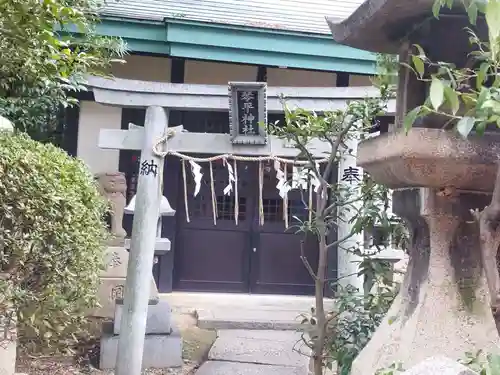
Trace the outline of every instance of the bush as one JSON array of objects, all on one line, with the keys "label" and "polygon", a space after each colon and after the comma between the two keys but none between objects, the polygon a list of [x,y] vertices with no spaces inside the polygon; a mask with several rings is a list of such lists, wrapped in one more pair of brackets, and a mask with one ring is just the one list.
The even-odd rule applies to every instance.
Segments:
[{"label": "bush", "polygon": [[106,202],[101,196],[90,172],[82,162],[69,156],[62,150],[52,145],[39,143],[22,134],[0,133],[0,271],[4,275],[0,280],[0,313],[9,308],[9,298],[17,312],[18,326],[21,338],[45,347],[60,344],[66,348],[78,336],[88,310],[96,306],[96,294],[99,283],[99,274],[102,269],[107,231],[103,218],[106,211]]}]

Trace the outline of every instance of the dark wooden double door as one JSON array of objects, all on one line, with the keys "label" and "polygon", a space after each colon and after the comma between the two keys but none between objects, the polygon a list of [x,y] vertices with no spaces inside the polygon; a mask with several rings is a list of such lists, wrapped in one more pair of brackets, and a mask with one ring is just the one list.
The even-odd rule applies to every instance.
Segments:
[{"label": "dark wooden double door", "polygon": [[[317,241],[311,236],[307,237],[302,233],[297,233],[297,218],[306,219],[308,214],[299,192],[290,193],[288,204],[289,229],[286,230],[283,218],[283,201],[278,193],[274,168],[272,163],[264,164],[264,182],[262,192],[262,214],[264,218],[264,225],[259,224],[259,193],[258,163],[237,163],[238,182],[238,224],[235,223],[235,192],[225,196],[223,191],[228,182],[228,171],[220,160],[213,164],[214,174],[214,185],[217,204],[213,205],[210,184],[209,164],[202,164],[204,176],[199,194],[193,198],[194,185],[188,169],[187,199],[188,213],[186,216],[184,189],[181,177],[177,205],[177,226],[174,271],[174,288],[178,290],[195,291],[289,294],[300,295],[313,294],[313,281],[301,259],[301,245],[310,264],[315,268],[318,260]],[[215,205],[218,220],[214,226],[213,211]]]}]

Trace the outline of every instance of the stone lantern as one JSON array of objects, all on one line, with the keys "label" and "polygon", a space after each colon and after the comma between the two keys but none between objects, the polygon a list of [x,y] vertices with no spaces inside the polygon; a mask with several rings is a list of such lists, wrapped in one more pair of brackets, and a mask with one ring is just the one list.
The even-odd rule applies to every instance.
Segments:
[{"label": "stone lantern", "polygon": [[[410,258],[406,275],[399,295],[372,339],[356,359],[352,371],[352,375],[368,375],[399,361],[406,369],[430,357],[441,354],[458,361],[468,351],[499,352],[499,335],[490,306],[491,301],[484,270],[495,265],[495,261],[485,262],[479,246],[478,223],[472,223],[471,209],[483,209],[490,201],[495,179],[500,152],[500,137],[498,133],[490,133],[482,137],[473,134],[465,140],[453,131],[442,130],[445,121],[438,116],[425,117],[406,134],[401,128],[405,114],[423,103],[428,94],[428,84],[417,79],[413,72],[401,65],[399,75],[395,128],[389,132],[360,143],[358,150],[358,165],[366,170],[376,181],[394,189],[393,212],[407,220],[411,233]],[[327,19],[334,39],[339,43],[364,50],[398,55],[400,61],[410,64],[412,44],[420,44],[431,60],[451,62],[458,67],[470,66],[469,55],[471,48],[465,27],[470,26],[463,8],[447,10],[437,19],[432,16],[433,0],[367,0],[345,21]],[[486,38],[487,30],[483,21],[479,20],[475,30],[480,38]]]},{"label": "stone lantern", "polygon": [[[155,264],[157,261],[157,255],[162,255],[171,250],[171,243],[169,239],[162,237],[162,216],[174,216],[176,211],[172,208],[168,200],[165,196],[162,196],[160,203],[159,214],[157,225],[157,236],[155,244]],[[126,214],[134,214],[135,210],[135,202],[136,196],[134,195],[129,203],[124,210]],[[125,239],[125,248],[130,250],[130,239]]]}]

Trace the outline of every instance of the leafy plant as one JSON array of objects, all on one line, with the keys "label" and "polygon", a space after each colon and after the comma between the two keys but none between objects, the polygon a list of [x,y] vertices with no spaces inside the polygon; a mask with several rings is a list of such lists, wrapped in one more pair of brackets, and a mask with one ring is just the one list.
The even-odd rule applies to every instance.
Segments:
[{"label": "leafy plant", "polygon": [[81,330],[87,312],[97,304],[96,294],[99,283],[99,274],[103,266],[104,248],[108,233],[103,219],[107,206],[100,194],[92,176],[83,162],[70,157],[63,151],[49,144],[42,144],[31,139],[25,134],[14,135],[0,131],[0,275],[0,316],[13,309],[17,310],[18,326],[24,343],[32,342],[56,349],[68,349]]},{"label": "leafy plant", "polygon": [[392,282],[378,286],[376,290],[360,295],[358,291],[351,286],[339,291],[336,296],[334,312],[335,318],[330,322],[327,348],[329,359],[327,366],[331,368],[335,362],[337,369],[337,374],[342,375],[349,375],[353,361],[368,342],[386,314],[397,293],[397,288],[392,287]]},{"label": "leafy plant", "polygon": [[[309,233],[317,237],[319,245],[319,260],[317,269],[313,270],[305,254],[301,257],[315,284],[315,305],[310,316],[304,318],[312,328],[307,339],[304,335],[304,343],[311,349],[315,375],[322,375],[324,366],[331,366],[331,356],[327,347],[330,340],[332,321],[336,319],[337,313],[327,313],[324,307],[325,287],[332,285],[326,274],[328,250],[336,248],[340,251],[359,253],[360,243],[349,247],[345,245],[350,238],[366,229],[391,223],[392,219],[387,210],[387,205],[382,203],[388,198],[387,189],[375,184],[369,179],[363,180],[362,187],[341,182],[333,183],[334,166],[340,161],[342,152],[346,152],[346,142],[368,131],[372,127],[376,117],[385,113],[388,101],[393,95],[392,87],[395,76],[386,74],[386,69],[378,76],[376,81],[380,89],[380,96],[357,101],[350,102],[345,109],[319,114],[299,108],[292,110],[285,105],[285,124],[276,124],[271,126],[271,132],[295,145],[299,152],[298,158],[307,163],[304,167],[308,176],[313,176],[320,182],[316,192],[316,199],[310,220],[302,221],[298,226],[298,232]],[[317,165],[315,158],[308,147],[309,142],[314,139],[320,140],[331,146],[324,166]],[[334,241],[330,241],[329,234],[337,230],[338,223],[343,221],[352,224],[352,231]],[[393,63],[394,59],[384,59]],[[347,218],[353,214],[353,219]]]},{"label": "leafy plant", "polygon": [[21,130],[40,140],[54,140],[55,131],[60,122],[59,113],[66,107],[78,103],[70,93],[85,90],[86,74],[102,74],[110,65],[117,58],[122,57],[125,51],[125,44],[119,39],[96,36],[93,29],[98,20],[97,12],[104,2],[97,0],[0,0],[0,88],[0,114],[11,120]]},{"label": "leafy plant", "polygon": [[465,359],[458,361],[461,363],[481,375],[500,375],[500,355],[491,353],[484,355],[483,351],[481,349],[475,353],[469,352],[465,353]]}]

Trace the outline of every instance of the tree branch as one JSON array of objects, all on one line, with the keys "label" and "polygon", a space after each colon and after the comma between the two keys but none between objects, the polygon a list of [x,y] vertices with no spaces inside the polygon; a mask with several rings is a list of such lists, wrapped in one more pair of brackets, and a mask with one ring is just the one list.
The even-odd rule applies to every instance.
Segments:
[{"label": "tree branch", "polygon": [[301,240],[300,245],[301,255],[300,257],[303,263],[313,280],[316,281],[318,278],[311,266],[309,262],[305,253],[304,246],[304,240]]}]

